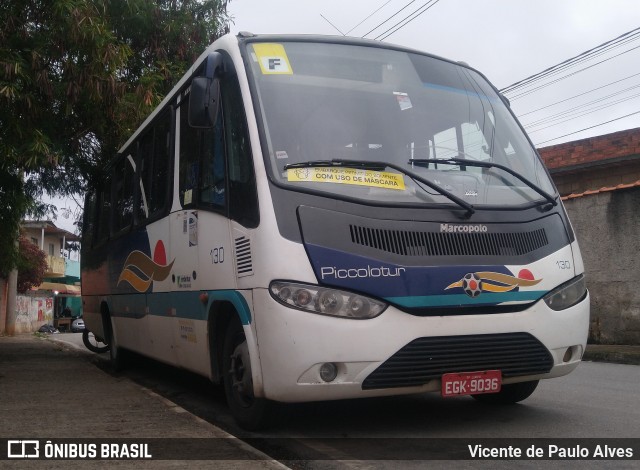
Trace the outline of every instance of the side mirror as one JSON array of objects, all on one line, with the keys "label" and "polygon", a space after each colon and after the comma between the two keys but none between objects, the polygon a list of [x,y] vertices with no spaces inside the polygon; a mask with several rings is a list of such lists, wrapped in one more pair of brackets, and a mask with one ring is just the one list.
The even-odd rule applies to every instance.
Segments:
[{"label": "side mirror", "polygon": [[204,76],[198,77],[194,77],[192,80],[189,99],[188,121],[190,126],[198,128],[210,128],[215,126],[219,105],[220,86],[217,78],[222,70],[223,62],[222,54],[218,52],[213,52],[207,57],[204,67]]},{"label": "side mirror", "polygon": [[203,77],[195,77],[192,81],[189,98],[188,122],[191,127],[200,128],[210,128],[215,126],[216,120],[218,113],[220,88],[218,79]]},{"label": "side mirror", "polygon": [[504,94],[500,93],[499,94],[499,95],[501,99],[507,107],[510,107],[510,101]]}]

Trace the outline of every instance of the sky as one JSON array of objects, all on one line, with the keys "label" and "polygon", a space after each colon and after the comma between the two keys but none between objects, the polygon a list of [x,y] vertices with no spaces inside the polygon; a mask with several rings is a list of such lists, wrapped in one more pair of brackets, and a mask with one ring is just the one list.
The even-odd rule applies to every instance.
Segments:
[{"label": "sky", "polygon": [[[327,34],[334,35],[349,32],[350,36],[383,39],[387,42],[420,50],[451,59],[464,61],[484,74],[499,90],[640,27],[640,2],[634,0],[419,0],[231,0],[227,8],[233,19],[230,32]],[[571,73],[590,65],[589,69],[523,96],[513,97],[529,89],[508,93],[514,113],[518,116],[536,146],[541,147],[640,126],[640,113],[622,119],[618,117],[640,111],[640,30],[637,39],[566,71]],[[391,35],[392,27],[404,18],[415,18]],[[417,17],[408,15],[429,4],[429,8]],[[384,21],[403,8],[407,7],[390,20]],[[597,126],[582,132],[574,132],[592,126]],[[611,59],[597,65],[593,64],[607,58]],[[599,124],[614,119],[607,125]]]},{"label": "sky", "polygon": [[[464,61],[484,74],[499,90],[640,27],[640,2],[636,0],[257,0],[230,0],[227,9],[232,18],[231,32],[248,31],[255,33],[313,34],[362,36],[408,47],[451,59]],[[557,79],[568,73],[578,73],[523,96],[517,94],[530,89],[507,93],[513,110],[538,148],[640,126],[640,30],[637,36],[625,44],[550,78]],[[61,210],[55,224],[73,232],[73,218],[65,218]],[[59,208],[78,209],[74,201],[54,199]],[[549,83],[541,80],[532,88]],[[420,16],[410,15],[428,8]],[[405,18],[412,21],[403,26]]]}]

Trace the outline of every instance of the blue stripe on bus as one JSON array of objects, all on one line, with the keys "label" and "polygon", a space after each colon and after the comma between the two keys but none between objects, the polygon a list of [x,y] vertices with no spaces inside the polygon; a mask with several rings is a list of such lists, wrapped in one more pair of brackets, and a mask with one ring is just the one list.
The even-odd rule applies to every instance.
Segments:
[{"label": "blue stripe on bus", "polygon": [[460,305],[472,305],[476,306],[487,305],[493,305],[506,302],[521,301],[537,301],[548,292],[546,291],[520,291],[518,292],[492,293],[483,292],[477,298],[472,298],[465,294],[453,294],[441,295],[388,297],[384,298],[389,302],[404,307],[412,308],[421,307],[454,307]]},{"label": "blue stripe on bus", "polygon": [[217,301],[227,301],[231,303],[238,313],[241,321],[243,325],[247,325],[251,324],[252,317],[251,316],[251,311],[243,295],[239,292],[235,290],[218,290],[214,291],[209,291],[209,302],[207,308],[207,312],[212,302]]},{"label": "blue stripe on bus", "polygon": [[483,93],[479,92],[475,90],[471,90],[427,82],[423,82],[424,87],[438,90],[443,91],[466,95],[468,97],[472,97],[485,98],[491,101],[496,102],[500,101],[499,97],[495,96],[489,96]]},{"label": "blue stripe on bus", "polygon": [[[173,309],[175,309],[175,317],[181,318],[207,321],[209,309],[214,301],[226,301],[233,305],[243,325],[249,325],[252,319],[250,307],[240,292],[233,290],[215,290],[213,291],[205,291],[208,295],[208,302],[205,306],[200,299],[201,291],[166,292],[150,293],[146,294],[146,302],[150,315],[167,317],[174,316]],[[130,294],[112,296],[114,309],[112,311],[114,316],[140,319],[144,317],[144,305],[139,303],[145,299],[145,294]],[[126,312],[124,305],[128,306],[131,312]],[[135,309],[130,307],[135,303]]]},{"label": "blue stripe on bus", "polygon": [[213,302],[218,301],[225,301],[231,303],[237,311],[242,324],[248,326],[251,322],[251,311],[244,297],[238,291],[232,290],[214,290],[212,291],[205,291],[209,298],[206,307],[200,300],[200,295],[204,292],[200,291],[174,292],[171,293],[172,303],[175,307],[176,311],[176,317],[199,320],[207,320],[210,307]]}]

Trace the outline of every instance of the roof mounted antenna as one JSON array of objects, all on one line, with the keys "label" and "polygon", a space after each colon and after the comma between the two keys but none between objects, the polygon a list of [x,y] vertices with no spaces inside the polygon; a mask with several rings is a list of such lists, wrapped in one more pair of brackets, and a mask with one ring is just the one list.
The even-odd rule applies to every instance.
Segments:
[{"label": "roof mounted antenna", "polygon": [[321,17],[326,21],[335,29],[343,36],[346,36],[340,29],[335,26],[332,22],[327,19],[324,15],[320,14]]}]

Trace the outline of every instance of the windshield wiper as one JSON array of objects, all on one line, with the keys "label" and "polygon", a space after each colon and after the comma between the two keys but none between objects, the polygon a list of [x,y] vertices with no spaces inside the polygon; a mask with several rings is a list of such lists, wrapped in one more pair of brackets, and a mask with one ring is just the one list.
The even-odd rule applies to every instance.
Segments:
[{"label": "windshield wiper", "polygon": [[375,171],[382,171],[386,168],[391,168],[428,187],[439,193],[466,210],[463,218],[469,218],[475,211],[473,206],[450,192],[415,173],[412,172],[400,166],[391,163],[372,161],[365,161],[342,159],[334,159],[330,160],[320,160],[289,164],[284,166],[285,170],[297,168],[328,167],[340,167],[364,169]]},{"label": "windshield wiper", "polygon": [[388,165],[384,163],[369,161],[362,161],[350,160],[334,159],[332,160],[319,160],[296,163],[288,164],[284,165],[284,170],[299,168],[328,167],[344,167],[360,169],[365,169],[375,171],[383,171]]},{"label": "windshield wiper", "polygon": [[431,163],[450,164],[461,166],[469,166],[485,168],[498,168],[512,175],[539,194],[554,207],[558,204],[555,198],[549,194],[537,185],[510,168],[502,164],[463,159],[459,158],[446,158],[442,159],[409,159],[409,163],[415,165],[427,165]]}]

